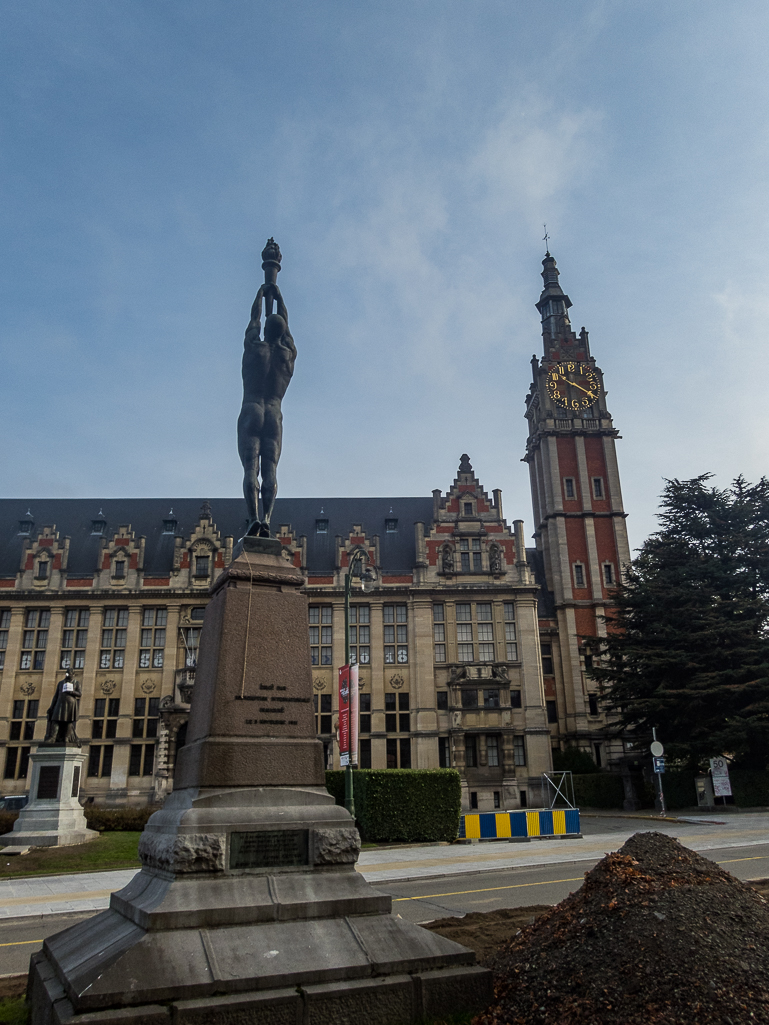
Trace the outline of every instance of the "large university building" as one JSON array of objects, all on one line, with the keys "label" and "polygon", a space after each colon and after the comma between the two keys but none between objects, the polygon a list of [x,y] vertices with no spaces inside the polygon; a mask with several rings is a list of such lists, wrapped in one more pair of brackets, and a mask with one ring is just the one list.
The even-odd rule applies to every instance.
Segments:
[{"label": "large university building", "polygon": [[[606,738],[596,686],[586,674],[591,658],[589,638],[604,632],[604,610],[629,554],[615,449],[616,431],[606,407],[602,374],[590,352],[587,331],[573,332],[553,257],[543,260],[544,289],[537,305],[542,317],[543,353],[532,359],[533,380],[525,403],[529,429],[524,456],[531,470],[535,547],[526,549],[523,518],[505,519],[499,490],[488,492],[464,454],[453,482],[425,497],[277,499],[272,521],[287,558],[305,574],[317,730],[330,768],[338,766],[336,674],[345,657],[344,592],[351,552],[362,547],[375,571],[374,587],[366,594],[353,586],[350,621],[351,657],[358,661],[361,686],[359,764],[375,768],[457,768],[462,776],[464,809],[510,809],[539,804],[541,774],[552,766],[552,750],[578,745],[604,767],[622,755],[620,743]],[[172,785],[176,751],[183,745],[208,590],[215,576],[230,563],[234,543],[247,527],[243,499],[0,500],[0,764],[3,795],[25,792],[30,752],[45,734],[47,709],[63,669],[70,665],[83,690],[78,731],[89,759],[83,795],[102,804],[146,803],[161,800]]]}]

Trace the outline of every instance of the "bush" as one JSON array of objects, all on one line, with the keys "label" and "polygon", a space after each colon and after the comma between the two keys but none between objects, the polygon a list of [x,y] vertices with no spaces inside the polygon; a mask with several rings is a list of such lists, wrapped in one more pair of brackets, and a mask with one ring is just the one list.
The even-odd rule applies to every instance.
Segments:
[{"label": "bush", "polygon": [[553,751],[553,767],[555,771],[570,771],[576,775],[581,775],[600,772],[600,770],[588,753],[575,747],[570,747],[563,751]]},{"label": "bush", "polygon": [[0,835],[11,831],[19,813],[16,811],[8,811],[2,810],[0,813]]},{"label": "bush", "polygon": [[607,808],[623,809],[624,800],[624,788],[621,776],[614,773],[597,772],[597,773],[573,775],[575,802],[578,807]]},{"label": "bush", "polygon": [[[461,801],[461,786],[458,771],[449,769],[427,770],[356,770],[353,774],[357,825],[365,842],[416,842],[453,841],[457,838]],[[344,770],[326,771],[326,787],[339,805],[344,805]]]},{"label": "bush", "polygon": [[147,821],[157,808],[144,806],[135,808],[131,807],[111,808],[95,805],[86,805],[83,810],[89,828],[100,831],[142,831]]},{"label": "bush", "polygon": [[735,803],[741,807],[758,807],[769,806],[769,774],[765,771],[756,771],[735,769],[729,772]]}]

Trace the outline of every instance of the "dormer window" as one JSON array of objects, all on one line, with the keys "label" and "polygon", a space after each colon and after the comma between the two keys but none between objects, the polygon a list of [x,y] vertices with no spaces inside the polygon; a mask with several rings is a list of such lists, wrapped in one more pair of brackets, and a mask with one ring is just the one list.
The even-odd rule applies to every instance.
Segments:
[{"label": "dormer window", "polygon": [[463,516],[473,516],[473,502],[463,502]]},{"label": "dormer window", "polygon": [[387,533],[393,532],[397,532],[398,526],[398,520],[395,518],[389,518],[385,520],[385,528]]},{"label": "dormer window", "polygon": [[195,577],[199,578],[203,577],[208,578],[210,571],[210,556],[208,555],[195,556]]},{"label": "dormer window", "polygon": [[175,534],[177,526],[177,520],[172,518],[168,518],[163,520],[163,534]]},{"label": "dormer window", "polygon": [[114,579],[125,579],[126,574],[125,569],[126,564],[124,559],[119,559],[113,563],[113,573]]},{"label": "dormer window", "polygon": [[316,519],[316,533],[323,534],[328,533],[328,519]]},{"label": "dormer window", "polygon": [[106,521],[102,519],[97,519],[92,521],[91,535],[103,535],[106,529]]},{"label": "dormer window", "polygon": [[35,577],[38,580],[48,580],[48,559],[40,559],[37,563],[37,571]]},{"label": "dormer window", "polygon": [[32,531],[34,525],[32,520],[20,520],[19,523],[19,534],[24,535],[30,535]]}]

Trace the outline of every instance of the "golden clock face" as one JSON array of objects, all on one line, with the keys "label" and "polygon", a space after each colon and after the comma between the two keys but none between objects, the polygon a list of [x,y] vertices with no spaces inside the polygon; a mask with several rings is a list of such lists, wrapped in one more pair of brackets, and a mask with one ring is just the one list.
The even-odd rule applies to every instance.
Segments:
[{"label": "golden clock face", "polygon": [[547,390],[554,404],[568,410],[575,412],[592,407],[597,400],[601,389],[600,381],[592,366],[588,363],[563,361],[552,365],[547,372]]}]

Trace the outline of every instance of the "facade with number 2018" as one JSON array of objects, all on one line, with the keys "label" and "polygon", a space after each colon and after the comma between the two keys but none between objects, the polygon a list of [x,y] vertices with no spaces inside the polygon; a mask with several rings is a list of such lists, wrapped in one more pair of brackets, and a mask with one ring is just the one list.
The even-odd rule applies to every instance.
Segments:
[{"label": "facade with number 2018", "polygon": [[[616,431],[606,407],[602,374],[590,352],[587,331],[573,332],[554,259],[543,260],[545,288],[540,299],[544,352],[532,360],[533,380],[526,402],[529,433],[524,457],[531,468],[535,546],[526,549],[523,519],[505,520],[500,491],[488,492],[464,454],[453,482],[423,498],[279,499],[271,521],[287,558],[305,574],[316,722],[329,767],[338,767],[338,670],[344,661],[344,590],[351,553],[362,547],[375,571],[374,589],[365,594],[352,588],[349,647],[359,675],[358,765],[363,768],[457,768],[462,776],[464,810],[509,810],[539,804],[541,774],[552,766],[552,750],[578,745],[604,767],[621,756],[620,742],[608,740],[595,686],[585,674],[592,658],[588,638],[600,634],[611,595],[629,555],[615,450]],[[160,800],[172,785],[176,753],[183,744],[209,585],[230,560],[234,543],[247,527],[242,499],[0,500],[0,765],[3,796],[25,792],[29,755],[45,733],[45,712],[63,668],[70,665],[83,690],[78,731],[89,757],[82,793],[100,803],[139,804]]]}]

